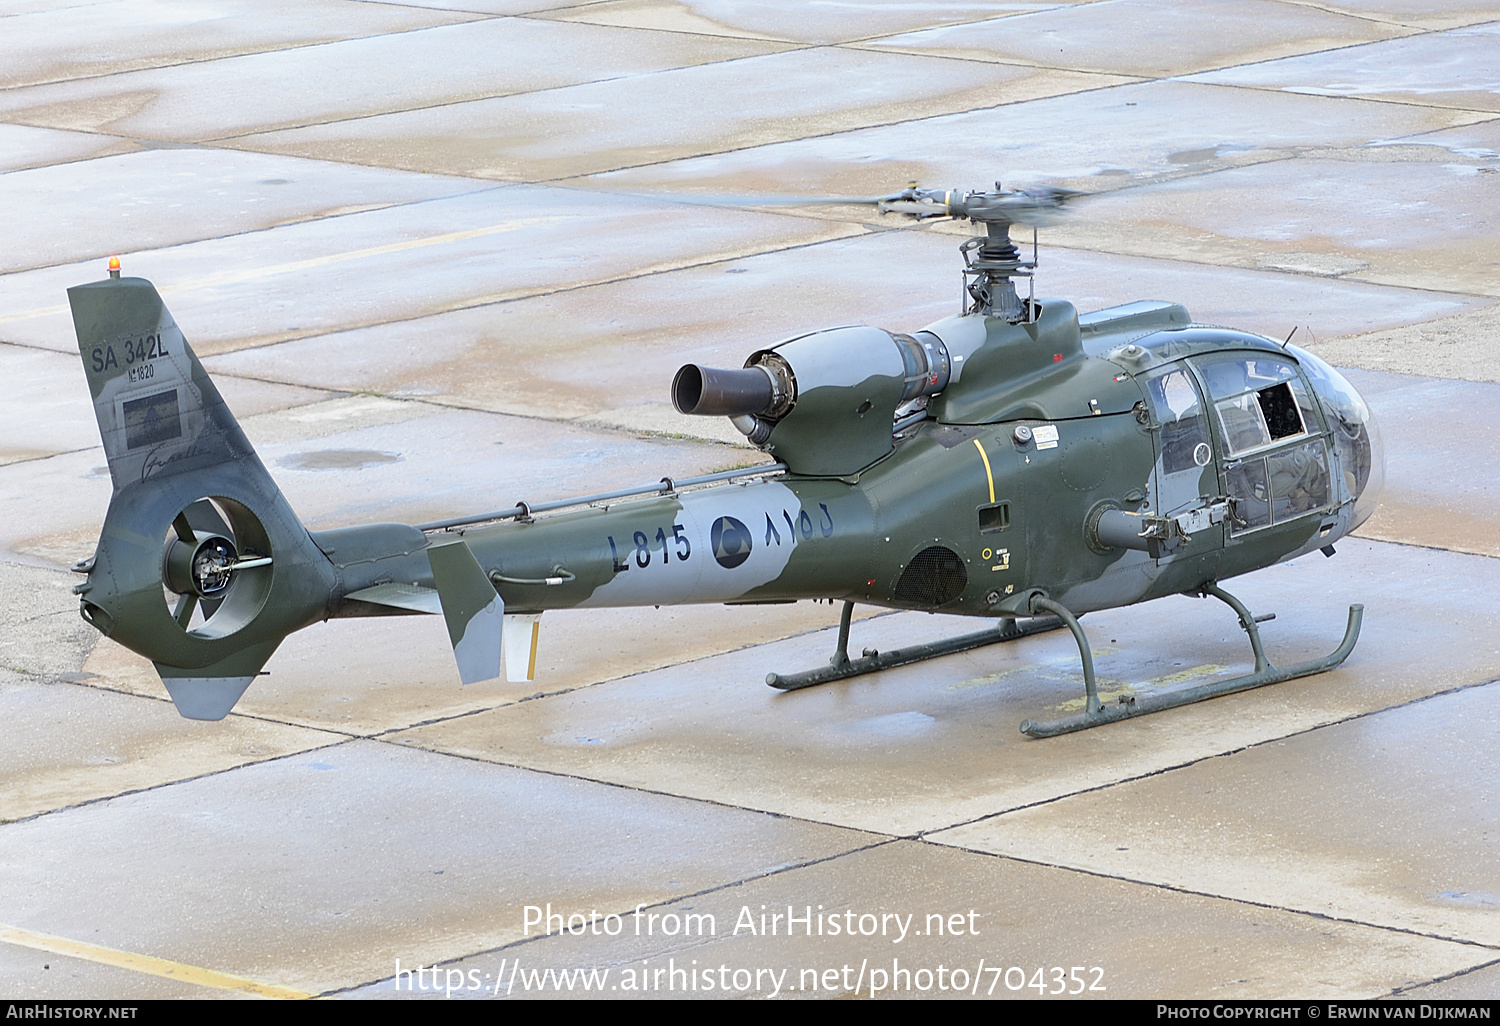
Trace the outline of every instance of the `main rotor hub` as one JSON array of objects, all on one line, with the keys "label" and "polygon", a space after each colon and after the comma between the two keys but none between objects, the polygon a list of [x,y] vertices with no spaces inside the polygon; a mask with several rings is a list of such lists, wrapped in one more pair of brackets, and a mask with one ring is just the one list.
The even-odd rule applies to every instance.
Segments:
[{"label": "main rotor hub", "polygon": [[919,189],[913,184],[901,192],[878,201],[879,211],[901,213],[921,219],[948,217],[985,225],[986,233],[963,244],[959,249],[965,261],[964,282],[967,298],[963,312],[1003,317],[1013,322],[1034,321],[1037,309],[1031,298],[1022,303],[1012,280],[1015,276],[1031,279],[1037,263],[1034,233],[1032,260],[1024,260],[1008,234],[1012,224],[1036,226],[1055,222],[1064,204],[1079,193],[1050,186],[1027,190],[1005,190],[998,181],[993,191],[959,193],[953,190]]}]

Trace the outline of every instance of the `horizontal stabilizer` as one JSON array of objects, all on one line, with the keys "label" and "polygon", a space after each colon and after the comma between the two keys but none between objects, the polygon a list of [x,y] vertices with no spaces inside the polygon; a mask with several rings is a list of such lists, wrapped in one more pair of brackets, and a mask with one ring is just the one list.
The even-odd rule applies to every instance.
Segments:
[{"label": "horizontal stabilizer", "polygon": [[500,676],[504,603],[462,539],[428,546],[427,553],[463,684],[494,679]]},{"label": "horizontal stabilizer", "polygon": [[440,615],[443,611],[439,594],[436,590],[416,585],[397,583],[385,583],[349,593],[344,598],[423,614]]},{"label": "horizontal stabilizer", "polygon": [[182,668],[155,662],[155,667],[180,715],[190,720],[218,721],[227,716],[278,646],[280,639],[250,645],[213,664],[195,668]]},{"label": "horizontal stabilizer", "polygon": [[254,675],[234,677],[175,677],[163,675],[162,680],[180,715],[188,719],[207,721],[220,721],[229,713],[254,679]]}]

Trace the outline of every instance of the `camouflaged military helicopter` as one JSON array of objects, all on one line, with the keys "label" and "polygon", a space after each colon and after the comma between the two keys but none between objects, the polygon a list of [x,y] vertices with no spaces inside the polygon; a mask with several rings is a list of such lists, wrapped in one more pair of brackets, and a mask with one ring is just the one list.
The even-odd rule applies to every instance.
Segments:
[{"label": "camouflaged military helicopter", "polygon": [[[149,281],[118,276],[69,289],[73,318],[115,489],[95,555],[77,564],[83,617],[105,634],[153,661],[182,716],[211,720],[225,717],[286,635],[331,616],[444,615],[463,681],[533,678],[540,614],[557,608],[842,599],[837,646],[828,666],[766,680],[789,691],[1067,626],[1079,645],[1087,695],[1083,713],[1020,728],[1045,737],[1329,669],[1347,658],[1359,634],[1362,606],[1351,606],[1344,640],[1328,657],[1278,670],[1264,655],[1256,617],[1218,582],[1320,549],[1324,552],[1371,515],[1384,478],[1380,434],[1365,402],[1339,373],[1308,351],[1249,333],[1194,324],[1182,305],[1141,301],[1080,316],[1070,303],[1020,296],[1015,283],[1035,270],[1010,238],[1010,226],[1046,224],[1075,194],[1056,189],[1009,190],[962,192],[912,188],[874,201],[883,213],[970,220],[984,231],[963,244],[963,311],[910,334],[850,326],[804,334],[753,353],[739,370],[684,365],[671,385],[675,406],[685,414],[725,416],[775,464],[416,525],[385,523],[308,532],[255,453]],[[1103,706],[1079,615],[1179,593],[1216,597],[1234,609],[1254,651],[1251,674]],[[997,624],[947,641],[850,658],[847,646],[855,603],[985,617]]]}]

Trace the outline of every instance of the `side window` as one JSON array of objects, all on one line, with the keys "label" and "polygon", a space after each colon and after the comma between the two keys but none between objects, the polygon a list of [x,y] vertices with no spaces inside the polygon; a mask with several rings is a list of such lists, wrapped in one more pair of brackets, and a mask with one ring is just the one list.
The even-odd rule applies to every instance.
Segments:
[{"label": "side window", "polygon": [[1230,521],[1232,534],[1287,521],[1307,513],[1326,508],[1333,499],[1326,445],[1323,439],[1315,439],[1302,445],[1265,455],[1247,458],[1230,467],[1226,472],[1227,494],[1234,501]]},{"label": "side window", "polygon": [[1232,534],[1270,525],[1271,506],[1264,459],[1251,459],[1228,470],[1226,474],[1227,494],[1232,501],[1231,530]]},{"label": "side window", "polygon": [[1148,378],[1147,387],[1157,421],[1161,424],[1161,438],[1163,473],[1168,474],[1205,467],[1211,460],[1212,455],[1203,407],[1196,388],[1185,369],[1178,366]]},{"label": "side window", "polygon": [[1325,442],[1319,439],[1297,447],[1270,455],[1266,459],[1274,521],[1281,522],[1310,511],[1326,507],[1333,498]]},{"label": "side window", "polygon": [[[1309,433],[1303,411],[1312,407],[1293,364],[1273,357],[1223,357],[1202,362],[1199,367],[1208,388],[1225,442],[1227,456],[1233,456]],[[1315,433],[1320,427],[1314,419],[1310,429]]]}]

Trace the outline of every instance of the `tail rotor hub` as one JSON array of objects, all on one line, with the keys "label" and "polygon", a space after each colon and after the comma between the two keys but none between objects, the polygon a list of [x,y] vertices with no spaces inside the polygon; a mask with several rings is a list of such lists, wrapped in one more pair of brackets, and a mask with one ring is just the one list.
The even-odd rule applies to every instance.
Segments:
[{"label": "tail rotor hub", "polygon": [[[237,629],[258,611],[268,590],[272,560],[268,540],[260,523],[246,507],[229,499],[204,497],[184,508],[173,521],[163,547],[163,585],[176,599],[169,599],[169,609],[181,628],[191,633],[209,626],[206,621],[214,621],[214,632]],[[194,612],[201,612],[204,624],[194,627]],[[242,600],[235,596],[247,591]]]},{"label": "tail rotor hub", "polygon": [[231,539],[221,536],[198,536],[191,541],[180,536],[168,539],[164,567],[164,585],[177,595],[194,595],[200,598],[219,598],[227,590],[232,580],[239,554]]}]

